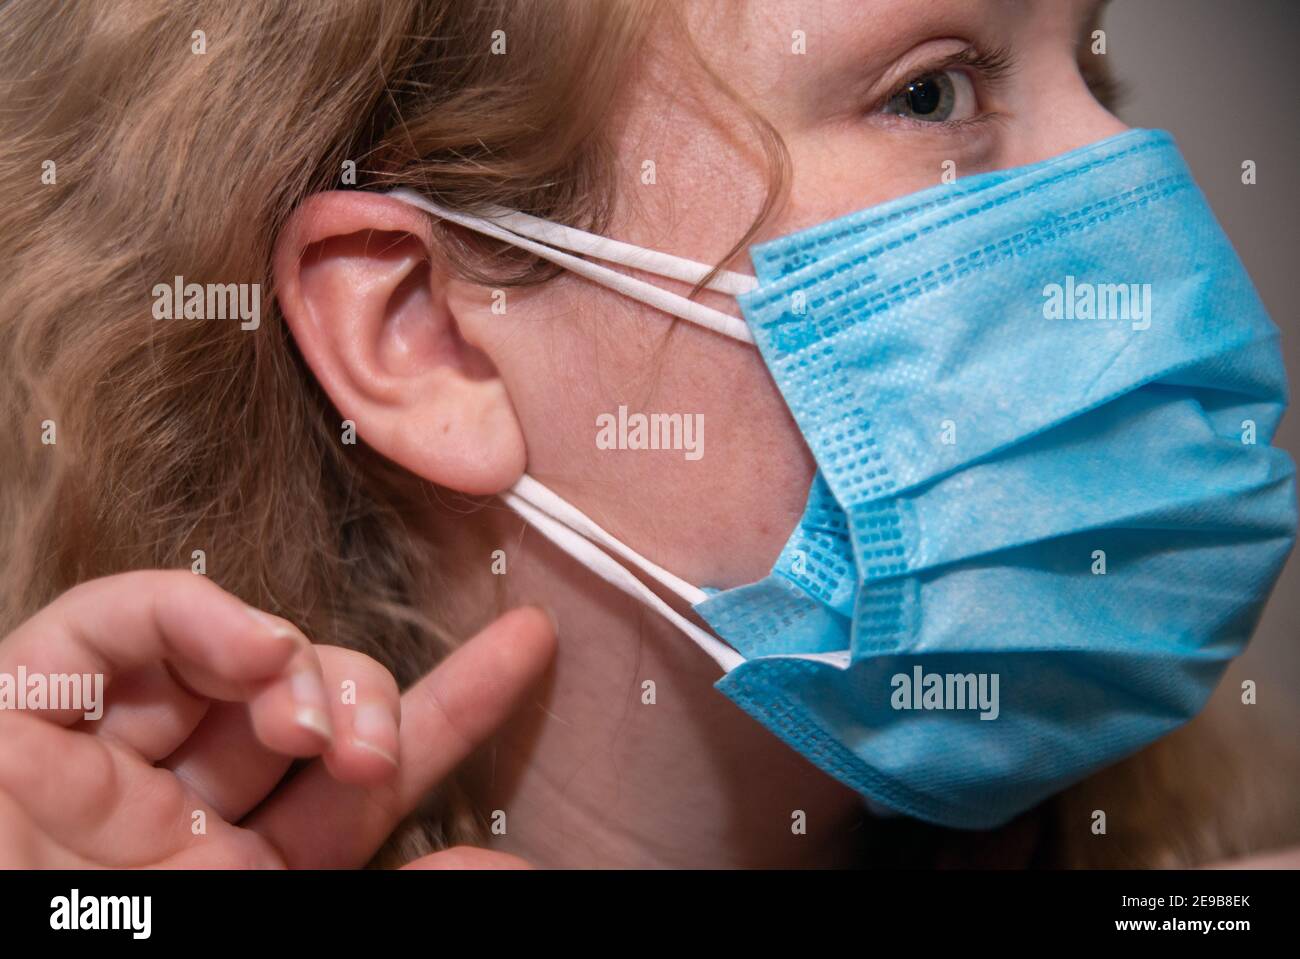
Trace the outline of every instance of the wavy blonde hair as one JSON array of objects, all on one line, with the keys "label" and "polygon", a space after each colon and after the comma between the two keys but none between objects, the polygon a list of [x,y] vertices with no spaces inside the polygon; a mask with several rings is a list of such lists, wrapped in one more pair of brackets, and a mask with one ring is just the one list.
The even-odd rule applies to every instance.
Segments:
[{"label": "wavy blonde hair", "polygon": [[[438,550],[417,521],[426,493],[363,447],[339,444],[339,418],[304,366],[269,295],[260,331],[247,333],[235,322],[156,322],[150,291],[161,281],[270,284],[271,247],[282,225],[306,195],[339,187],[345,161],[355,161],[358,186],[409,184],[451,207],[507,206],[598,231],[611,213],[613,156],[601,133],[615,93],[632,66],[648,25],[672,11],[660,0],[530,0],[306,0],[243,4],[78,3],[59,7],[19,0],[0,7],[0,398],[7,447],[0,456],[0,635],[77,582],[126,570],[190,566],[194,549],[205,551],[208,576],[244,600],[293,620],[318,641],[360,649],[378,658],[407,686],[455,645],[438,624]],[[431,848],[481,839],[478,818],[452,784],[391,845],[385,858],[407,858]],[[543,265],[447,235],[449,259],[469,277],[499,284],[537,281],[550,274]],[[773,166],[772,186],[753,229],[772,211],[783,190],[787,159],[775,131],[756,117],[751,124]],[[491,55],[493,31],[503,31],[509,55]],[[1023,825],[990,840],[1014,848]],[[45,422],[55,424],[57,443],[40,442]],[[193,52],[201,30],[207,52]]]},{"label": "wavy blonde hair", "polygon": [[[496,202],[598,228],[611,202],[600,124],[651,14],[653,3],[314,0],[255,4],[79,3],[59,9],[19,1],[0,10],[0,183],[0,233],[7,251],[0,263],[0,410],[11,427],[0,486],[0,551],[7,571],[0,586],[0,630],[7,630],[77,582],[135,568],[190,567],[194,549],[205,551],[208,576],[246,601],[291,619],[318,641],[360,649],[380,659],[406,686],[453,647],[436,620],[437,596],[424,595],[431,550],[417,518],[419,493],[362,445],[341,445],[338,418],[300,359],[269,295],[256,334],[233,322],[156,322],[151,315],[151,289],[159,281],[270,283],[271,247],[283,223],[306,195],[339,187],[346,160],[355,162],[358,188],[382,182],[411,184],[457,208]],[[472,815],[446,815],[435,845],[474,840]],[[513,261],[504,284],[538,277]],[[504,30],[509,56],[489,53],[495,30]],[[47,420],[56,428],[54,445],[40,442]],[[201,29],[207,52],[193,52]],[[40,179],[52,160],[53,184]]]}]

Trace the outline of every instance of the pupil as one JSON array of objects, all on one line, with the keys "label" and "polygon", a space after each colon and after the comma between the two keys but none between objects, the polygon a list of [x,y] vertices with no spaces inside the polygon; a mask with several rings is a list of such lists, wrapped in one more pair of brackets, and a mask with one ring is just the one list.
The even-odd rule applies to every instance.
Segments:
[{"label": "pupil", "polygon": [[941,96],[941,90],[939,85],[932,77],[913,82],[908,87],[907,92],[909,108],[918,115],[927,115],[934,112],[940,106]]}]

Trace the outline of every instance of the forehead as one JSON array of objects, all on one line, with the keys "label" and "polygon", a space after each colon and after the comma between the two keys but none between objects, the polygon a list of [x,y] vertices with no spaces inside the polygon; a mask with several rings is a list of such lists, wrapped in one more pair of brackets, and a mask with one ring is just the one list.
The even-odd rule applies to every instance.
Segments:
[{"label": "forehead", "polygon": [[[907,46],[935,36],[973,34],[1009,36],[1052,24],[1082,28],[1108,0],[760,0],[725,0],[721,3],[685,3],[682,11],[691,36],[705,58],[725,61],[736,77],[779,77],[790,65],[805,68],[815,63],[903,54]],[[804,40],[803,54],[794,50],[798,39]]]}]

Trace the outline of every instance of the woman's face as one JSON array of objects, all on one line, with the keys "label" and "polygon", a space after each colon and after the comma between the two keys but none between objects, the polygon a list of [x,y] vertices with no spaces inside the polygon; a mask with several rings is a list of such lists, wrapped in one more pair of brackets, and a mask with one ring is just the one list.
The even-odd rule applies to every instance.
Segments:
[{"label": "woman's face", "polygon": [[[765,576],[802,511],[814,464],[757,351],[567,274],[538,288],[510,292],[505,316],[492,312],[491,290],[459,288],[452,299],[466,340],[483,352],[499,374],[526,442],[528,470],[639,551],[691,582],[722,588]],[[1103,59],[1091,53],[1097,0],[825,0],[815,4],[776,0],[759,4],[690,4],[690,32],[701,55],[744,101],[775,125],[792,158],[789,202],[764,226],[759,239],[785,234],[949,179],[1040,160],[1122,131],[1124,126],[1095,100],[1084,77]],[[618,208],[610,236],[706,262],[717,262],[745,232],[762,204],[770,169],[741,111],[696,66],[688,49],[666,28],[658,31],[616,114]],[[703,421],[702,456],[667,450],[601,449],[596,418],[624,407],[630,413],[680,413]],[[735,301],[707,292],[702,301],[739,316]],[[727,266],[750,273],[743,254]],[[919,77],[927,79],[910,97],[905,88]]]}]

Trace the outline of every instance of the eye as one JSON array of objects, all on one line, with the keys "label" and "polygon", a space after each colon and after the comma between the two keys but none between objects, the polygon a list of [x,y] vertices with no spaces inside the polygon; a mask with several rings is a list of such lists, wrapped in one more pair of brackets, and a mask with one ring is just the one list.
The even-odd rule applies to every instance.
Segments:
[{"label": "eye", "polygon": [[976,101],[974,86],[967,72],[959,69],[948,69],[918,76],[891,97],[882,108],[882,113],[916,121],[933,123],[952,122],[970,119],[976,115],[978,105]]}]

